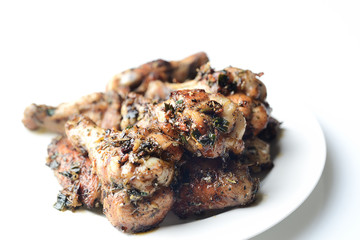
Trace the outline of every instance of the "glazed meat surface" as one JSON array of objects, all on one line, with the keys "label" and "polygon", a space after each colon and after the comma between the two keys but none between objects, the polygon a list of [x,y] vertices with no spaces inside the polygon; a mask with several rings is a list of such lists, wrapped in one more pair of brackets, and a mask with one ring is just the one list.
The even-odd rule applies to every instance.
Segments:
[{"label": "glazed meat surface", "polygon": [[119,128],[121,117],[120,113],[121,101],[120,96],[115,92],[99,93],[101,92],[87,95],[74,102],[64,103],[61,104],[56,107],[44,105],[39,105],[33,104],[27,107],[24,112],[23,124],[30,130],[35,130],[39,128],[44,128],[50,131],[64,134],[64,125],[71,116],[81,114],[90,118],[100,126],[107,128]]},{"label": "glazed meat surface", "polygon": [[48,147],[48,156],[46,164],[54,171],[56,177],[63,188],[64,188],[63,195],[69,197],[69,194],[73,194],[72,197],[73,199],[75,194],[79,202],[88,208],[93,208],[99,206],[101,194],[101,186],[98,178],[92,166],[91,160],[85,155],[75,149],[66,137],[61,136],[61,137],[54,138]]},{"label": "glazed meat surface", "polygon": [[182,60],[178,61],[167,61],[159,59],[142,65],[137,68],[127,70],[116,75],[109,82],[107,86],[107,91],[113,90],[118,92],[121,95],[125,95],[130,91],[139,93],[143,93],[147,90],[149,83],[155,80],[159,80],[165,82],[182,82],[187,79],[191,79],[195,77],[198,69],[209,60],[206,54],[202,52],[195,54],[190,56]]},{"label": "glazed meat surface", "polygon": [[177,190],[176,201],[173,207],[174,212],[178,215],[182,217],[212,209],[222,209],[228,207],[240,206],[247,205],[254,201],[259,185],[258,179],[253,179],[250,175],[247,167],[243,166],[238,162],[232,161],[227,161],[225,165],[221,159],[189,159],[180,170],[180,177]]}]

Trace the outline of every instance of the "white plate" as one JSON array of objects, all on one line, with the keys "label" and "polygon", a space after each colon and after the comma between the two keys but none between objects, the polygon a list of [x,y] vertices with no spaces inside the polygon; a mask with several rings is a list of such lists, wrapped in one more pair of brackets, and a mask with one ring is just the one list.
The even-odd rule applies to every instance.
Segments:
[{"label": "white plate", "polygon": [[[124,239],[128,238],[137,239],[193,239],[197,238],[212,239],[231,237],[238,239],[249,238],[258,234],[273,226],[285,218],[301,205],[310,194],[319,180],[324,167],[326,150],[323,134],[319,125],[316,120],[305,107],[279,99],[269,101],[274,109],[273,114],[277,119],[283,122],[282,127],[283,131],[279,143],[280,152],[274,161],[275,166],[261,183],[257,202],[251,206],[243,208],[237,208],[203,219],[189,222],[180,220],[171,214],[167,217],[160,227],[148,233],[132,235],[124,234],[113,227],[102,214],[84,210],[74,212],[59,212],[52,208],[52,203],[55,202],[57,192],[60,187],[49,169],[45,169],[44,163],[37,163],[36,166],[31,165],[32,171],[41,172],[38,181],[39,187],[49,190],[36,193],[43,199],[34,199],[32,203],[37,209],[25,208],[29,214],[33,212],[33,221],[27,219],[26,231],[21,234],[38,236],[42,238],[51,236],[52,239],[64,239],[67,235],[72,237],[68,239]],[[51,137],[29,133],[28,138],[34,140],[43,150]],[[37,162],[44,158],[44,150],[40,156],[31,156],[31,160],[35,157]],[[35,176],[29,174],[28,179],[34,180]]]}]

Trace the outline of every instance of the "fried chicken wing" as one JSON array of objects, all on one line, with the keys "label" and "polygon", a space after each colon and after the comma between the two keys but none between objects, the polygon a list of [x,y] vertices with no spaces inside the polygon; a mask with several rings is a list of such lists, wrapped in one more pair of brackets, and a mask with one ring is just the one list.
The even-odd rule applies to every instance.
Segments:
[{"label": "fried chicken wing", "polygon": [[119,128],[121,117],[120,113],[121,101],[120,96],[115,92],[110,92],[104,93],[95,93],[84,96],[77,101],[61,104],[56,107],[44,105],[39,105],[33,104],[27,107],[24,112],[23,124],[30,130],[35,130],[41,127],[53,132],[64,133],[64,125],[69,118],[74,115],[81,114],[89,117],[100,126],[104,128],[113,128],[111,127]]},{"label": "fried chicken wing", "polygon": [[116,91],[122,94],[126,93],[131,91],[139,93],[143,93],[147,90],[149,83],[155,80],[159,80],[165,82],[182,82],[187,79],[191,79],[195,77],[197,72],[195,71],[199,68],[209,60],[206,54],[202,52],[195,54],[190,56],[182,60],[178,61],[167,61],[159,59],[142,65],[137,68],[130,69],[120,73],[114,76],[112,80],[108,83],[107,87],[107,91],[112,90]]},{"label": "fried chicken wing", "polygon": [[239,162],[231,161],[227,161],[225,167],[222,159],[189,159],[182,167],[179,175],[180,177],[177,190],[176,201],[173,207],[174,212],[181,217],[185,217],[192,214],[214,209],[223,209],[229,207],[240,206],[244,206],[252,203],[259,186],[259,180],[251,177],[246,166],[242,166]]}]

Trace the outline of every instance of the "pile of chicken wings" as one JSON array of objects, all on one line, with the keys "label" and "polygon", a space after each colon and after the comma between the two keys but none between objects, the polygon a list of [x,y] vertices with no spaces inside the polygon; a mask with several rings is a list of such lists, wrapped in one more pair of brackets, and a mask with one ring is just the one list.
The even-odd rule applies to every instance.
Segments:
[{"label": "pile of chicken wings", "polygon": [[59,210],[74,209],[83,206],[87,208],[102,208],[105,215],[114,226],[125,232],[132,233],[146,231],[158,225],[165,217],[169,211],[173,211],[182,218],[209,210],[248,205],[254,201],[259,187],[259,179],[252,175],[274,166],[270,157],[270,145],[276,138],[280,123],[270,115],[271,109],[266,99],[266,87],[259,79],[263,73],[256,74],[248,70],[230,67],[216,72],[210,65],[206,53],[200,52],[179,61],[156,60],[122,72],[114,76],[108,83],[104,92],[93,93],[82,97],[76,101],[53,106],[31,104],[24,110],[23,124],[30,130],[41,128],[60,134],[49,144],[46,164],[51,168],[62,187],[54,207]]}]

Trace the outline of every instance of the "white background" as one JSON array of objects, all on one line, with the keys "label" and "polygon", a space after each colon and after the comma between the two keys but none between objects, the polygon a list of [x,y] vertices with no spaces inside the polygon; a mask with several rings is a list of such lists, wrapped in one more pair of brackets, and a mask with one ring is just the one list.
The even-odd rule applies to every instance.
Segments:
[{"label": "white background", "polygon": [[[170,1],[134,1],[124,4],[113,1],[0,1],[0,20],[1,140],[1,219],[6,221],[1,226],[1,239],[14,239],[37,234],[38,229],[32,227],[43,217],[37,210],[39,206],[52,203],[58,189],[46,189],[46,181],[56,181],[49,170],[44,166],[48,136],[28,133],[21,123],[23,109],[31,103],[55,104],[76,99],[80,96],[104,89],[106,83],[115,73],[157,58],[169,59],[179,59],[198,51],[206,51],[213,65],[218,69],[230,65],[265,73],[262,79],[268,87],[269,97],[272,89],[288,92],[291,97],[285,99],[290,109],[293,101],[301,101],[310,108],[323,128],[327,144],[327,160],[323,175],[314,191],[301,207],[279,224],[253,239],[359,239],[360,206],[359,120],[360,20],[360,4],[356,1],[217,1]],[[38,152],[42,152],[43,159],[32,159]],[[59,226],[59,232],[66,231]],[[32,169],[41,169],[38,173]]]}]

